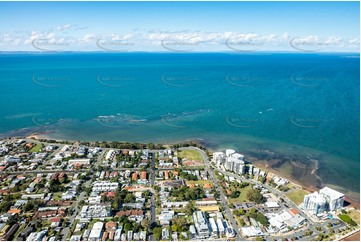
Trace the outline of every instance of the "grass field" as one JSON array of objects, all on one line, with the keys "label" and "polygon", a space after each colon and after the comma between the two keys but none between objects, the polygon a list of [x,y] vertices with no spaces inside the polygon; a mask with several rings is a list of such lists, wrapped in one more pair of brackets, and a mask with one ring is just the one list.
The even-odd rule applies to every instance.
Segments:
[{"label": "grass field", "polygon": [[56,193],[53,193],[52,200],[56,201],[60,201],[62,196],[62,193],[60,192]]},{"label": "grass field", "polygon": [[40,143],[37,144],[28,151],[30,152],[39,152],[43,147],[44,146]]},{"label": "grass field", "polygon": [[252,189],[252,185],[250,185],[241,189],[236,189],[239,190],[241,192],[240,196],[237,198],[230,198],[228,197],[229,202],[234,203],[241,203],[245,201],[248,202],[250,201],[247,199],[247,195],[248,191]]},{"label": "grass field", "polygon": [[310,193],[304,190],[296,190],[291,192],[290,192],[285,195],[297,205],[301,204],[303,202],[305,194],[306,195]]},{"label": "grass field", "polygon": [[358,210],[352,209],[353,210],[349,210],[347,214],[352,219],[358,224],[360,224],[360,212]]},{"label": "grass field", "polygon": [[203,161],[200,153],[198,152],[200,151],[194,150],[183,150],[179,152],[178,151],[178,156],[181,158],[186,158],[190,160]]},{"label": "grass field", "polygon": [[207,184],[207,183],[212,185],[213,187],[213,182],[210,180],[204,180],[192,181],[188,181],[187,179],[186,183],[189,184],[197,184],[202,187],[205,185],[203,184]]}]

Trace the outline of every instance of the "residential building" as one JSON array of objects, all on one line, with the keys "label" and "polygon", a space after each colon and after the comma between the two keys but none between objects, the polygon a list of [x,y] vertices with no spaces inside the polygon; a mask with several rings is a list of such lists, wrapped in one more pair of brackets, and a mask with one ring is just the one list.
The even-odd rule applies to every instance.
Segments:
[{"label": "residential building", "polygon": [[94,223],[93,227],[90,233],[88,240],[91,241],[99,241],[102,237],[102,230],[104,225],[103,222],[97,222],[95,223]]},{"label": "residential building", "polygon": [[90,163],[90,159],[70,159],[68,162],[69,165],[73,165],[77,164],[84,165],[89,165]]},{"label": "residential building", "polygon": [[305,195],[303,205],[304,207],[308,212],[317,216],[317,215],[326,211],[326,202],[324,198],[316,191],[315,192],[311,194]]},{"label": "residential building", "polygon": [[323,187],[325,188],[320,189],[319,193],[321,197],[325,198],[327,210],[333,211],[338,209],[342,209],[344,204],[344,199],[345,195],[339,192],[328,187]]},{"label": "residential building", "polygon": [[213,238],[218,238],[218,228],[214,219],[213,218],[209,218],[209,222],[211,230],[211,234]]},{"label": "residential building", "polygon": [[221,219],[219,218],[216,220],[219,233],[220,238],[221,237],[225,235],[225,230],[224,225]]},{"label": "residential building", "polygon": [[194,225],[196,229],[197,233],[197,238],[200,239],[204,239],[209,237],[210,235],[209,227],[208,226],[208,222],[204,212],[200,211],[195,211],[193,214]]}]

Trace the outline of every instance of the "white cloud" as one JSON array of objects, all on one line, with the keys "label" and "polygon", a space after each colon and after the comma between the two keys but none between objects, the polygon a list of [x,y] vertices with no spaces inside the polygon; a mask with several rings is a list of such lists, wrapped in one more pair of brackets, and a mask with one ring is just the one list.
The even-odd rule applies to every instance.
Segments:
[{"label": "white cloud", "polygon": [[[335,47],[340,48],[356,48],[360,43],[359,38],[348,39],[344,39],[338,36],[322,37],[315,35],[298,36],[294,37],[285,32],[281,33],[260,34],[258,33],[244,33],[232,31],[219,32],[193,31],[189,30],[171,31],[154,30],[144,31],[137,30],[129,33],[113,33],[109,34],[87,33],[76,31],[77,25],[65,24],[52,29],[52,31],[41,31],[37,30],[27,31],[14,31],[0,34],[0,42],[1,46],[6,45],[15,50],[19,50],[17,46],[26,46],[30,49],[34,49],[32,46],[33,41],[37,39],[42,40],[46,39],[49,43],[62,44],[66,44],[78,50],[88,50],[90,49],[97,50],[96,42],[100,39],[107,41],[123,41],[127,43],[135,43],[126,47],[128,48],[135,48],[138,50],[164,50],[161,43],[167,40],[170,47],[172,41],[180,44],[185,43],[184,49],[190,49],[195,50],[202,49],[203,51],[212,50],[230,50],[226,43],[228,42],[237,46],[238,42],[243,49],[248,43],[251,49],[253,43],[255,49],[264,50],[294,50],[289,43],[299,44],[300,47],[311,46],[315,44],[324,48],[335,49]],[[64,30],[74,30],[69,32],[59,32]],[[190,47],[186,47],[188,43]]]}]

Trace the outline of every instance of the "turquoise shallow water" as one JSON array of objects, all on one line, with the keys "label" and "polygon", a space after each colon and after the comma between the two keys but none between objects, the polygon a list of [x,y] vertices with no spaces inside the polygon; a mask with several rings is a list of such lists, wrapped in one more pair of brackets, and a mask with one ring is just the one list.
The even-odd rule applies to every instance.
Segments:
[{"label": "turquoise shallow water", "polygon": [[[257,146],[276,149],[284,152],[311,156],[320,160],[319,174],[325,183],[335,184],[349,191],[359,192],[359,92],[359,54],[292,54],[288,53],[222,54],[210,54],[110,53],[42,53],[38,54],[0,54],[0,86],[1,90],[0,133],[6,137],[13,130],[30,128],[21,132],[55,131],[51,136],[76,140],[122,140],[151,142],[169,142],[190,139],[202,139],[212,147],[234,147],[241,151]],[[305,149],[312,148],[312,152]]]}]

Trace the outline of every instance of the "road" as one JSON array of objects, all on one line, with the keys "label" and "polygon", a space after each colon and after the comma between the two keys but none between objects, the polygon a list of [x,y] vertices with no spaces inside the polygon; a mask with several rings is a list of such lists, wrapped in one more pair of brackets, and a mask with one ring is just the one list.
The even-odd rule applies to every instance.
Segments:
[{"label": "road", "polygon": [[[150,183],[151,187],[153,187],[155,183],[155,152],[150,152],[151,156],[151,165],[149,169],[148,167],[148,172],[150,175]],[[151,214],[150,219],[151,229],[156,223],[156,217],[155,204],[155,200],[154,195],[155,197],[155,192],[152,192],[151,199],[150,197],[150,202]],[[150,242],[151,241],[154,241],[154,237],[152,233],[149,237]]]},{"label": "road", "polygon": [[[215,188],[220,197],[221,203],[224,208],[227,218],[234,231],[236,232],[236,240],[244,240],[241,236],[240,229],[232,214],[228,204],[228,202],[215,176],[214,171],[216,171],[228,176],[232,176],[242,181],[256,185],[260,185],[266,188],[271,192],[284,199],[285,202],[291,207],[297,210],[301,216],[305,217],[307,221],[311,221],[308,215],[303,212],[298,206],[285,196],[286,193],[275,189],[271,186],[259,182],[254,180],[247,179],[231,172],[221,170],[213,166],[213,170],[208,157],[204,151],[195,147],[184,147],[179,150],[196,150],[200,153],[205,164],[205,169],[208,173],[215,184]],[[301,229],[290,233],[286,237],[285,235],[279,236],[266,236],[266,240],[282,239],[302,236],[306,230],[310,229],[314,232],[312,236],[302,238],[302,240],[310,240],[316,238],[321,233],[314,228],[320,226],[325,233],[328,234],[330,229],[326,225],[331,221],[321,221],[323,222],[309,223]],[[71,173],[75,173],[93,171],[92,169],[70,170],[64,170],[58,169],[56,170],[52,170],[14,171],[15,172],[7,171],[1,171],[0,174],[4,173],[9,174],[25,174],[48,173],[52,173],[61,171]],[[65,240],[69,234],[72,224],[78,212],[78,203],[83,200],[85,196],[85,192],[83,190],[79,195],[75,203],[75,210],[69,219],[70,223],[61,233],[62,237],[62,240]],[[149,150],[151,158],[151,166],[147,169],[150,180],[150,185],[154,187],[155,179],[155,152],[160,150]],[[150,200],[150,220],[152,226],[156,223],[155,198],[155,193],[153,190]],[[100,165],[106,151],[113,149],[114,148],[102,148],[101,152],[98,156],[94,166],[96,171],[98,165]],[[340,224],[333,226],[332,229],[337,230],[348,226],[340,220]],[[142,168],[115,168],[111,171],[140,170]],[[39,141],[30,139],[24,139],[29,142],[40,143]],[[85,187],[90,186],[91,180],[89,180],[85,183]],[[157,170],[173,170],[173,168],[160,168]],[[152,233],[149,238],[150,240],[154,240]],[[55,144],[57,146],[63,146],[64,144]],[[40,142],[47,145],[52,143]],[[56,151],[51,154],[54,155]],[[72,145],[72,146],[76,147],[78,146]]]},{"label": "road", "polygon": [[[70,228],[72,228],[72,226],[77,215],[79,210],[78,206],[79,202],[84,200],[86,193],[84,189],[79,195],[76,200],[74,204],[74,211],[73,211],[71,216],[68,221],[71,223],[61,231],[61,240],[64,241],[65,241],[68,236],[70,232]],[[95,165],[96,168],[100,163],[101,165],[101,161],[105,153],[105,151],[102,151],[98,156],[97,161]],[[89,187],[91,184],[92,180],[90,179],[84,183],[84,187]],[[89,171],[91,169],[89,169],[85,171]]]},{"label": "road", "polygon": [[219,193],[222,205],[223,205],[227,218],[234,231],[236,235],[235,239],[238,241],[242,240],[246,240],[240,236],[240,229],[232,214],[231,210],[229,209],[228,202],[223,192],[218,183],[218,181],[215,176],[213,171],[214,170],[210,168],[208,157],[206,153],[202,150],[198,148],[194,147],[183,147],[185,148],[180,148],[180,150],[195,150],[199,151],[205,164],[205,170],[207,171],[211,178],[214,183],[217,193]]},{"label": "road", "polygon": [[[276,194],[284,200],[290,208],[294,208],[300,215],[306,218],[308,222],[307,226],[299,230],[293,232],[287,236],[284,235],[280,236],[266,236],[266,240],[283,239],[286,237],[290,238],[295,237],[303,236],[304,232],[309,229],[313,231],[313,235],[310,236],[304,239],[306,240],[310,240],[315,238],[321,233],[314,228],[320,226],[328,235],[330,228],[328,228],[327,225],[330,221],[329,220],[316,223],[309,222],[313,220],[311,220],[308,215],[303,212],[295,203],[285,196],[285,192],[282,192],[266,184],[253,180],[245,178],[233,173],[215,168],[216,171],[221,173],[224,175],[235,177],[243,182],[247,182],[255,185],[259,185],[264,187],[274,194]],[[340,224],[332,227],[334,230],[346,227],[348,226],[342,221],[340,221]]]},{"label": "road", "polygon": [[[68,235],[73,224],[76,216],[77,216],[79,210],[78,205],[80,201],[83,201],[86,194],[87,193],[83,190],[79,195],[77,198],[77,199],[73,205],[74,205],[74,210],[71,216],[68,221],[70,222],[70,224],[64,228],[61,232],[61,236],[62,236],[61,240],[64,241],[65,241],[68,236]],[[89,187],[92,181],[90,178],[89,180],[85,182],[85,187]]]}]

